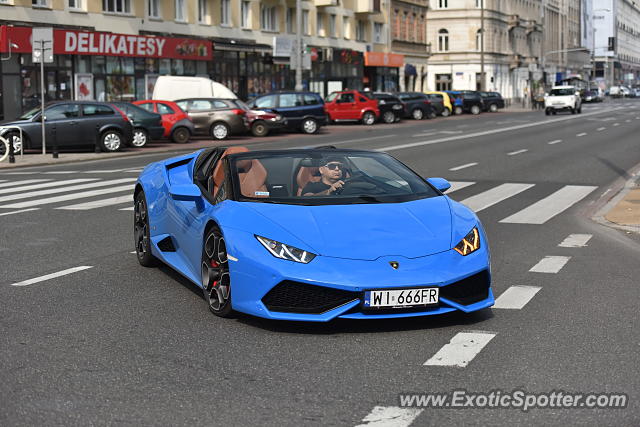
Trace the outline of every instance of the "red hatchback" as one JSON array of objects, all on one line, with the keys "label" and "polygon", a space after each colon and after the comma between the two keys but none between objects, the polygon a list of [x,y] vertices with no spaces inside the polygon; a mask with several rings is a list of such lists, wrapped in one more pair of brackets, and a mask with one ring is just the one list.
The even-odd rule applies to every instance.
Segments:
[{"label": "red hatchback", "polygon": [[333,92],[326,98],[325,107],[330,120],[335,122],[342,121],[360,121],[364,124],[371,125],[375,123],[380,114],[378,106],[378,101],[371,98],[356,90]]},{"label": "red hatchback", "polygon": [[140,100],[132,103],[151,112],[160,114],[162,118],[162,125],[164,128],[164,137],[168,138],[177,143],[186,143],[194,133],[194,127],[193,123],[186,113],[174,102],[161,100]]}]

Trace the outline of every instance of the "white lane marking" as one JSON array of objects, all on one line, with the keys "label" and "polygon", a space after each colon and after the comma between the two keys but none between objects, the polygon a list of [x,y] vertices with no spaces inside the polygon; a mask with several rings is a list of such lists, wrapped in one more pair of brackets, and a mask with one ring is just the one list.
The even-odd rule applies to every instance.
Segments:
[{"label": "white lane marking", "polygon": [[131,207],[123,208],[117,210],[124,211],[133,211],[134,209],[134,208],[132,205]]},{"label": "white lane marking", "polygon": [[8,215],[17,214],[30,211],[39,210],[39,208],[31,208],[27,209],[23,209],[21,210],[8,212],[0,213],[0,216],[4,216]]},{"label": "white lane marking", "polygon": [[[546,120],[538,122],[528,123],[503,128],[477,132],[443,138],[433,140],[402,144],[379,148],[375,149],[378,151],[392,151],[409,148],[440,143],[455,140],[471,138],[516,130],[531,127],[557,123],[568,120],[575,120],[589,116],[602,114],[602,111],[597,111],[578,115]],[[607,112],[621,109],[623,107],[619,107],[607,111]]]},{"label": "white lane marking", "polygon": [[98,178],[87,178],[85,179],[76,179],[57,181],[48,182],[17,187],[13,187],[4,189],[0,189],[0,194],[3,194],[16,192],[56,187],[84,182],[96,181]]},{"label": "white lane marking", "polygon": [[113,170],[95,170],[83,171],[83,173],[88,173],[86,174],[95,173],[101,174],[104,173],[114,173],[123,171],[126,169],[117,169]]},{"label": "white lane marking", "polygon": [[123,178],[119,179],[106,181],[93,182],[85,184],[74,185],[66,187],[57,188],[53,188],[45,190],[35,191],[7,196],[0,197],[0,202],[22,199],[31,198],[44,195],[67,192],[92,188],[97,188],[112,185],[136,181],[136,178]]},{"label": "white lane marking", "polygon": [[133,184],[97,190],[58,196],[42,199],[40,199],[0,206],[0,208],[21,208],[41,205],[54,203],[83,198],[125,191],[131,191],[135,188]]},{"label": "white lane marking", "polygon": [[561,247],[566,247],[570,248],[583,247],[587,246],[586,243],[592,238],[592,234],[571,234],[561,242],[558,246]]},{"label": "white lane marking", "polygon": [[33,172],[22,171],[20,172],[14,172],[6,173],[6,175],[30,175],[35,173]]},{"label": "white lane marking", "polygon": [[43,174],[70,174],[77,173],[80,171],[51,171],[47,172],[40,172]]},{"label": "white lane marking", "polygon": [[423,409],[417,408],[389,407],[375,406],[371,412],[367,416],[362,419],[362,423],[357,425],[356,427],[408,427],[423,411]]},{"label": "white lane marking", "polygon": [[614,123],[613,125],[614,127],[619,126],[619,123]]},{"label": "white lane marking", "polygon": [[[459,134],[463,133],[463,131],[449,130],[442,130],[444,131],[440,131],[437,133],[444,134]],[[461,127],[463,126],[458,126]]]},{"label": "white lane marking", "polygon": [[560,143],[563,141],[560,139],[556,140],[555,140],[548,142],[549,145],[553,145],[559,143]]},{"label": "white lane marking", "polygon": [[456,171],[470,167],[474,166],[478,164],[477,162],[473,162],[471,163],[465,164],[451,168],[450,167],[449,171]]},{"label": "white lane marking", "polygon": [[81,271],[88,269],[93,268],[93,266],[81,266],[68,269],[42,276],[20,282],[14,283],[10,286],[25,286],[37,283],[59,277],[71,274],[76,272]]},{"label": "white lane marking", "polygon": [[[353,139],[349,140],[334,142],[329,143],[328,145],[338,145],[351,143],[356,142],[363,142],[378,139],[388,138],[392,138],[396,136],[397,135],[382,135],[380,136],[374,136],[366,138]],[[312,146],[310,147],[315,147],[316,145]]]},{"label": "white lane marking", "polygon": [[503,223],[536,224],[543,224],[550,219],[566,210],[581,200],[598,187],[594,186],[587,186],[567,185],[546,197],[518,212],[499,221]]},{"label": "white lane marking", "polygon": [[436,131],[437,132],[431,132],[416,134],[412,135],[412,137],[421,137],[434,135],[440,133]]},{"label": "white lane marking", "polygon": [[628,119],[624,121],[627,123],[632,122],[630,121],[632,120]]},{"label": "white lane marking", "polygon": [[601,131],[606,130],[606,127],[601,127],[596,129],[597,131]]},{"label": "white lane marking", "polygon": [[541,288],[533,286],[511,286],[495,300],[494,309],[522,309],[535,295]]},{"label": "white lane marking", "polygon": [[17,186],[22,185],[30,184],[38,182],[42,182],[51,181],[50,179],[33,179],[29,180],[25,180],[9,182],[4,184],[0,184],[0,188],[4,189],[4,188]]},{"label": "white lane marking", "polygon": [[476,182],[455,181],[451,181],[450,183],[451,185],[450,189],[445,192],[447,194],[460,190],[467,187],[475,184]]},{"label": "white lane marking", "polygon": [[447,366],[466,367],[483,348],[495,337],[496,333],[484,332],[460,332],[455,335],[448,344],[444,345],[437,353],[424,363],[424,365],[433,366]]},{"label": "white lane marking", "polygon": [[134,173],[142,172],[143,169],[126,169],[125,172],[129,172]]},{"label": "white lane marking", "polygon": [[570,259],[572,257],[566,256],[546,256],[528,271],[532,272],[545,273],[550,273],[554,274],[559,272]]},{"label": "white lane marking", "polygon": [[520,193],[534,186],[534,184],[505,183],[491,189],[475,195],[463,200],[460,202],[468,207],[475,212],[478,212]]},{"label": "white lane marking", "polygon": [[581,137],[587,135],[587,133],[583,132],[575,135],[577,136],[575,137]]},{"label": "white lane marking", "polygon": [[507,154],[507,155],[512,156],[527,152],[529,150],[527,149],[522,149],[520,150],[515,151],[508,153]]},{"label": "white lane marking", "polygon": [[0,180],[0,183],[5,182],[7,181],[5,180]]},{"label": "white lane marking", "polygon": [[130,195],[116,197],[93,201],[65,206],[57,208],[55,209],[68,210],[88,210],[108,206],[132,202],[134,198]]}]

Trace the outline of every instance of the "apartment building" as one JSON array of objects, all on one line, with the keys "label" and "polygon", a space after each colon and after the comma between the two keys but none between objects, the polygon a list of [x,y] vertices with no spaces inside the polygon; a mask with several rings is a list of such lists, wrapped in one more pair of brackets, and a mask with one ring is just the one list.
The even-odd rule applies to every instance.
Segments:
[{"label": "apartment building", "polygon": [[420,91],[426,88],[427,69],[431,46],[427,43],[426,30],[429,0],[390,0],[390,26],[392,34],[391,43],[392,52],[403,55],[404,63],[399,69],[399,85],[401,90],[411,91],[415,90]]},{"label": "apartment building", "polygon": [[388,18],[380,0],[327,0],[303,1],[301,10],[297,10],[294,0],[0,0],[0,52],[4,60],[0,63],[0,117],[12,118],[38,103],[40,88],[39,66],[32,62],[31,32],[33,27],[54,27],[54,64],[45,64],[45,90],[47,100],[73,99],[130,100],[149,98],[158,75],[207,76],[226,85],[241,98],[280,89],[294,89],[294,74],[288,58],[273,57],[274,37],[294,37],[297,12],[302,14],[304,43],[311,58],[311,67],[303,73],[303,85],[324,95],[329,91],[344,88],[363,88],[365,75],[385,74],[387,69],[402,66],[389,61]]}]

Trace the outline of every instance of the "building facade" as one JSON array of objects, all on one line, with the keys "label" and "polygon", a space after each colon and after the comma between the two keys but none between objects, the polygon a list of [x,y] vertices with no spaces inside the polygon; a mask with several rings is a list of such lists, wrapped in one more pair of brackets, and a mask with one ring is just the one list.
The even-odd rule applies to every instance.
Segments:
[{"label": "building facade", "polygon": [[[325,95],[330,91],[345,88],[364,88],[365,73],[396,76],[394,83],[397,88],[398,57],[389,57],[387,13],[380,0],[327,0],[303,1],[301,10],[296,10],[295,0],[0,0],[0,50],[2,54],[0,88],[0,118],[14,118],[38,102],[40,90],[39,67],[32,63],[31,27],[54,27],[54,64],[45,64],[45,91],[47,100],[71,99],[130,100],[150,98],[155,80],[160,75],[206,76],[226,85],[242,99],[279,89],[294,89],[295,75],[288,58],[273,57],[274,37],[295,37],[297,12],[302,14],[304,45],[312,64],[303,73],[303,86]],[[159,54],[137,47],[150,45],[157,40],[164,41],[163,47],[172,48]],[[68,34],[76,34],[76,42],[66,45]],[[126,48],[118,49],[120,40]]]},{"label": "building facade", "polygon": [[428,43],[426,29],[429,4],[429,0],[391,0],[389,13],[391,36],[391,51],[403,55],[405,64],[399,69],[399,86],[402,91],[417,91],[426,90],[426,83],[428,62],[431,52],[431,47]]}]

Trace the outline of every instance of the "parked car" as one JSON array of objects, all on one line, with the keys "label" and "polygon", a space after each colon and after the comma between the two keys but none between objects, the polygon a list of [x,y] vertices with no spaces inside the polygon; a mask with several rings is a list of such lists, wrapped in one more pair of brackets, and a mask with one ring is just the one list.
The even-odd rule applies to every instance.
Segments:
[{"label": "parked car", "polygon": [[[436,109],[433,105],[429,95],[418,92],[401,92],[397,94],[398,98],[404,103],[404,117],[420,120],[424,118],[435,118],[438,113]],[[441,112],[444,108],[442,102],[440,102]]]},{"label": "parked car", "polygon": [[373,125],[380,116],[380,111],[377,100],[371,98],[356,90],[335,92],[328,95],[325,103],[327,112],[329,116],[329,120],[337,122],[344,121],[360,121],[366,125]]},{"label": "parked car", "polygon": [[630,89],[625,86],[611,86],[609,89],[609,95],[614,98],[622,97],[626,97],[630,96],[631,92]]},{"label": "parked car", "polygon": [[482,99],[479,93],[475,91],[446,91],[452,99],[453,104],[454,114],[458,115],[467,112],[476,115],[482,111]]},{"label": "parked car", "polygon": [[488,92],[479,92],[481,98],[482,108],[483,111],[496,112],[500,109],[505,108],[505,103],[500,93],[496,92]]},{"label": "parked car", "polygon": [[132,103],[148,111],[160,114],[164,131],[163,137],[170,139],[176,143],[186,143],[195,132],[194,126],[188,115],[175,103],[171,101],[149,100],[133,101]]},{"label": "parked car", "polygon": [[133,136],[130,144],[135,147],[143,147],[151,140],[157,140],[161,139],[164,133],[164,128],[162,125],[162,119],[160,115],[146,110],[130,103],[118,101],[116,102],[111,102],[111,104],[117,107],[125,113],[133,122]]},{"label": "parked car", "polygon": [[230,135],[244,134],[248,129],[248,122],[245,110],[237,105],[236,100],[232,99],[200,98],[192,98],[188,99],[175,100],[176,104],[188,114],[194,125],[195,131],[195,135],[208,135],[215,139],[220,140],[226,139]]},{"label": "parked car", "polygon": [[582,96],[582,101],[590,103],[591,102],[601,102],[603,101],[603,97],[597,89],[593,89],[589,90],[585,90]]},{"label": "parked car", "polygon": [[177,76],[159,76],[155,83],[152,98],[154,100],[169,100],[174,101],[178,99],[195,98],[199,97],[208,98],[237,99],[237,97],[232,91],[222,84],[203,77]]},{"label": "parked car", "polygon": [[[114,106],[107,103],[86,101],[63,101],[46,104],[44,109],[46,146],[51,148],[54,144],[61,148],[73,148],[94,146],[97,141],[102,150],[108,152],[118,151],[132,140],[133,130],[132,120],[121,110]],[[17,126],[21,128],[24,141],[20,140],[19,131],[12,129],[7,129],[0,131],[0,135],[11,141],[17,152],[24,142],[24,149],[36,149],[42,147],[41,124],[41,107],[36,107],[15,120],[0,122],[0,126]]]},{"label": "parked car", "polygon": [[370,98],[378,100],[378,105],[380,112],[380,120],[387,124],[399,121],[405,116],[404,103],[397,97],[389,93],[379,92],[375,92],[368,94]]},{"label": "parked car", "polygon": [[429,98],[437,113],[443,117],[447,117],[451,115],[453,110],[453,106],[450,99],[449,95],[447,93],[438,91],[428,91],[424,93],[429,97]]},{"label": "parked car", "polygon": [[235,103],[241,108],[245,110],[249,129],[254,136],[261,137],[268,135],[273,130],[277,130],[285,128],[287,124],[287,120],[282,115],[271,112],[259,110],[253,110],[245,103],[239,100],[235,100]]},{"label": "parked car", "polygon": [[573,114],[577,113],[581,113],[581,98],[577,88],[573,86],[554,86],[551,90],[545,97],[545,115],[555,114],[559,111],[569,111]]},{"label": "parked car", "polygon": [[286,127],[291,130],[300,131],[309,134],[314,134],[323,126],[327,124],[327,117],[325,109],[325,104],[319,94],[312,92],[283,91],[262,95],[251,100],[246,104],[253,110],[260,110],[282,115],[287,122]]}]

